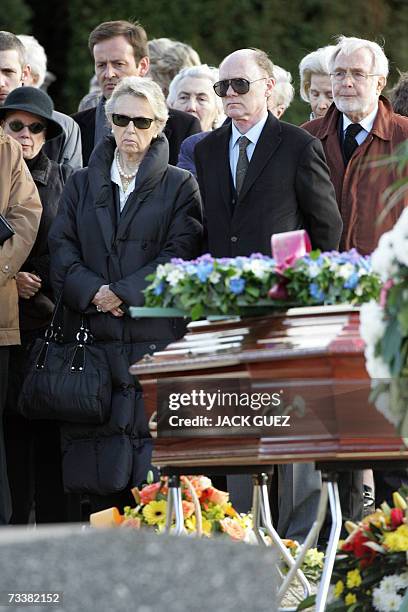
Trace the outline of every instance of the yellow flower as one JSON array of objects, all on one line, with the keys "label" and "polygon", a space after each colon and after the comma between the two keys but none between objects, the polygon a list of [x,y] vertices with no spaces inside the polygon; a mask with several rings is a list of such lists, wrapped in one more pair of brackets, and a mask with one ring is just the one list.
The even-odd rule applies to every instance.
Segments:
[{"label": "yellow flower", "polygon": [[[203,516],[202,521],[202,530],[204,535],[207,536],[211,536],[212,532],[212,523],[210,520],[206,519]],[[185,520],[185,525],[188,531],[191,532],[195,532],[196,530],[196,519],[195,515],[192,515],[192,516]]]},{"label": "yellow flower", "polygon": [[160,501],[152,501],[143,508],[142,513],[146,522],[150,525],[156,525],[165,521],[166,517],[166,511],[167,503],[164,499]]},{"label": "yellow flower", "polygon": [[345,604],[349,606],[350,606],[356,603],[357,602],[357,598],[355,594],[351,593],[348,593],[345,598]]},{"label": "yellow flower", "polygon": [[324,553],[319,551],[315,548],[313,548],[308,550],[305,556],[304,563],[307,567],[317,567],[322,569],[324,564]]},{"label": "yellow flower", "polygon": [[386,533],[384,534],[383,543],[390,551],[395,552],[404,552],[408,551],[408,525],[404,524],[398,527],[395,531]]},{"label": "yellow flower", "polygon": [[342,581],[340,579],[336,584],[334,588],[334,594],[336,598],[340,598],[340,597],[344,590],[344,585]]},{"label": "yellow flower", "polygon": [[347,572],[347,578],[346,585],[347,583],[347,588],[351,589],[354,587],[358,587],[361,585],[362,579],[360,573],[358,569],[356,569]]}]

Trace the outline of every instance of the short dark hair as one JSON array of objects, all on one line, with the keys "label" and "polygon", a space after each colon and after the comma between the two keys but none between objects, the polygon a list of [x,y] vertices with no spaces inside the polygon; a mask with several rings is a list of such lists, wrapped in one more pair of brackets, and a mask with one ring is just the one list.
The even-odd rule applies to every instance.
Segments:
[{"label": "short dark hair", "polygon": [[26,52],[25,48],[23,44],[16,35],[10,32],[6,31],[0,31],[0,51],[6,51],[13,50],[17,51],[20,63],[23,69],[26,64]]},{"label": "short dark hair", "polygon": [[390,100],[392,104],[394,112],[398,114],[403,115],[408,117],[408,72],[404,72],[400,74],[400,77],[396,85],[389,91]]},{"label": "short dark hair", "polygon": [[93,56],[93,47],[99,43],[117,36],[124,36],[133,49],[136,63],[138,64],[142,58],[148,56],[148,44],[146,30],[137,22],[133,23],[128,21],[120,20],[105,22],[100,24],[90,33],[88,44],[91,53]]}]

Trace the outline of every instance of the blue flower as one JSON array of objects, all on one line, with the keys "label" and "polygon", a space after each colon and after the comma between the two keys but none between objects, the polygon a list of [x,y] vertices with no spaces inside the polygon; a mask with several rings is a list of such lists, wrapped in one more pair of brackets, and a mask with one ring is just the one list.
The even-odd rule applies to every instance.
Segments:
[{"label": "blue flower", "polygon": [[164,284],[162,281],[161,283],[154,287],[154,291],[153,289],[154,295],[158,296],[162,294],[164,290]]},{"label": "blue flower", "polygon": [[325,296],[324,292],[320,289],[316,283],[311,283],[309,286],[309,293],[316,301],[323,302],[324,300]]},{"label": "blue flower", "polygon": [[199,264],[198,265],[196,271],[197,276],[200,281],[200,282],[205,283],[207,280],[213,269],[213,263],[208,262],[208,263],[204,262]]},{"label": "blue flower", "polygon": [[344,283],[344,288],[347,289],[354,290],[358,284],[359,280],[359,276],[357,272],[353,272]]},{"label": "blue flower", "polygon": [[235,277],[234,277],[229,280],[229,287],[232,293],[236,294],[237,295],[242,294],[245,288],[245,281],[243,278]]}]

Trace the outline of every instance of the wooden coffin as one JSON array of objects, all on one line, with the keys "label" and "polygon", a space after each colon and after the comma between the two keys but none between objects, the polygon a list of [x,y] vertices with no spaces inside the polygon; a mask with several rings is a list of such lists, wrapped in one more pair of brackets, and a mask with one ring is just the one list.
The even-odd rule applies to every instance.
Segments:
[{"label": "wooden coffin", "polygon": [[266,436],[254,431],[242,437],[217,435],[203,438],[164,438],[159,436],[155,441],[153,463],[159,466],[240,466],[305,461],[406,460],[408,456],[402,441],[393,427],[368,399],[370,383],[365,367],[363,342],[359,335],[359,309],[351,306],[325,306],[321,307],[295,308],[260,317],[209,322],[205,321],[190,324],[188,333],[183,339],[133,365],[130,370],[141,381],[148,416],[157,408],[158,385],[163,382],[185,386],[186,389],[212,377],[226,380],[245,380],[254,385],[259,381],[291,385],[296,381],[299,388],[319,390],[322,380],[326,389],[331,388],[325,401],[319,401],[315,412],[325,426],[319,427],[314,419],[303,419],[302,424],[278,435]]}]

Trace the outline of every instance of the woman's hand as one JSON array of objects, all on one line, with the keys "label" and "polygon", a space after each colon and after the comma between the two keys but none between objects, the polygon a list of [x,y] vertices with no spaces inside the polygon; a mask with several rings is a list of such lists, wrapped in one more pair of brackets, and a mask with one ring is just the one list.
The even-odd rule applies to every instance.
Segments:
[{"label": "woman's hand", "polygon": [[122,302],[121,298],[118,297],[115,293],[110,290],[109,285],[102,285],[97,292],[93,298],[92,302],[96,307],[98,311],[104,312],[111,312],[115,316],[121,316],[118,308]]},{"label": "woman's hand", "polygon": [[29,299],[35,295],[40,289],[42,284],[41,280],[38,276],[33,273],[25,272],[18,272],[15,277],[16,281],[18,294],[21,298],[25,299]]}]

